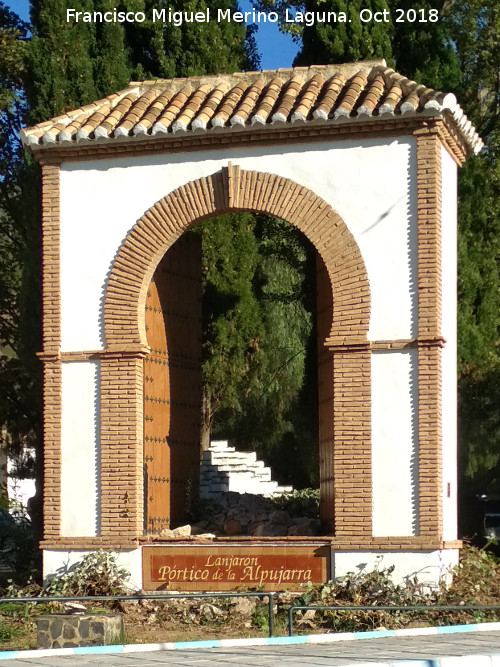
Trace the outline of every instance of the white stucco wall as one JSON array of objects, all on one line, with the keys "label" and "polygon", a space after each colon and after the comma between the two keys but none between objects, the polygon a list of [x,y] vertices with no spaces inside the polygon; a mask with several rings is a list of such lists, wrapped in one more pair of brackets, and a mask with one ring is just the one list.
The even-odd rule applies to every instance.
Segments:
[{"label": "white stucco wall", "polygon": [[409,536],[417,534],[418,518],[417,390],[417,350],[376,352],[372,354],[372,469],[373,499],[373,535],[377,537],[388,536]]},{"label": "white stucco wall", "polygon": [[396,583],[401,583],[408,577],[412,580],[415,576],[419,582],[432,588],[437,585],[443,580],[450,582],[450,569],[457,565],[459,552],[455,548],[447,550],[424,551],[374,552],[359,551],[355,552],[333,552],[332,557],[332,579],[344,576],[350,572],[358,573],[362,571],[370,572],[375,569],[386,569],[394,565],[394,570],[390,578]]},{"label": "white stucco wall", "polygon": [[103,160],[63,164],[61,170],[61,281],[62,351],[96,350],[103,348],[102,303],[106,278],[119,245],[139,217],[159,199],[186,182],[218,172],[229,160],[245,169],[274,173],[304,185],[326,200],[342,217],[358,243],[368,271],[372,301],[370,339],[410,338],[415,334],[416,312],[415,286],[416,260],[414,239],[416,210],[414,181],[415,165],[415,142],[410,138],[315,143],[308,146],[273,146],[179,154]]},{"label": "white stucco wall", "polygon": [[443,445],[443,539],[456,540],[457,532],[457,357],[456,351],[457,341],[456,317],[457,313],[457,213],[457,166],[446,150],[442,147],[442,334],[446,341],[442,354],[442,423]]},{"label": "white stucco wall", "polygon": [[[66,573],[71,566],[79,564],[87,553],[91,553],[90,551],[78,550],[44,550],[43,555],[43,573],[44,581],[52,575],[60,575]],[[132,590],[138,590],[142,588],[142,570],[141,549],[133,549],[113,552],[118,566],[125,569],[131,575],[125,583]]]},{"label": "white stucco wall", "polygon": [[94,536],[98,534],[99,473],[98,430],[99,417],[98,396],[99,384],[98,363],[93,361],[62,363],[61,469],[61,536]]}]

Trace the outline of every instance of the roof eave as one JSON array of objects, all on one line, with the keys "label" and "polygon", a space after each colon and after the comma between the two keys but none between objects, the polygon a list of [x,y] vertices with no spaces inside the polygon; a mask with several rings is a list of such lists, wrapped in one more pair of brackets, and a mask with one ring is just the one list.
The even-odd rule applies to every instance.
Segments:
[{"label": "roof eave", "polygon": [[161,139],[177,140],[181,138],[189,138],[196,142],[196,138],[218,135],[240,134],[245,131],[264,135],[270,131],[283,128],[294,129],[318,126],[335,126],[348,128],[359,124],[373,123],[375,130],[379,131],[381,122],[389,120],[393,123],[403,122],[408,120],[427,121],[431,118],[441,117],[452,128],[462,141],[467,154],[478,154],[485,145],[466,116],[446,107],[441,109],[429,108],[420,111],[408,110],[401,114],[387,113],[372,115],[362,113],[354,117],[342,116],[327,119],[317,118],[305,120],[297,118],[292,122],[276,121],[272,123],[245,125],[234,124],[230,126],[201,128],[190,130],[158,132],[153,135],[148,133],[132,134],[121,134],[117,136],[102,136],[95,138],[83,138],[67,141],[59,141],[54,138],[41,143],[40,138],[21,130],[20,136],[23,146],[35,155],[49,154],[56,150],[65,152],[80,148],[87,148],[90,154],[92,147],[99,148],[127,143],[131,144],[142,145]]}]

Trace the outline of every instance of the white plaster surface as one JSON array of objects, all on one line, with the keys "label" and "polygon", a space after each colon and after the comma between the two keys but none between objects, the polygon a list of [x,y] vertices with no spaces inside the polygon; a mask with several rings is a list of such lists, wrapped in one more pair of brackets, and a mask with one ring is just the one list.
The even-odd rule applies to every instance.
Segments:
[{"label": "white plaster surface", "polygon": [[96,350],[103,348],[102,303],[106,281],[114,256],[127,233],[143,213],[166,194],[189,181],[218,172],[229,160],[245,169],[274,173],[304,185],[328,202],[341,216],[357,241],[368,272],[372,299],[370,334],[371,339],[409,338],[415,334],[416,308],[415,285],[416,257],[408,250],[415,233],[416,217],[415,184],[415,139],[402,137],[397,139],[331,142],[320,142],[309,145],[253,147],[229,150],[114,159],[62,164],[61,173],[61,271],[62,351]]},{"label": "white plaster surface", "polygon": [[350,552],[332,551],[332,579],[344,576],[350,572],[359,573],[363,571],[369,572],[376,568],[385,569],[394,566],[394,570],[390,578],[396,583],[401,583],[409,576],[412,580],[415,576],[421,584],[431,587],[438,585],[443,580],[449,583],[450,577],[450,569],[458,564],[459,551],[455,549],[426,551],[414,551],[374,552],[362,551]]},{"label": "white plaster surface", "polygon": [[456,326],[457,308],[457,206],[456,202],[457,182],[457,166],[446,150],[442,147],[442,334],[446,341],[445,346],[442,351],[442,426],[443,448],[443,538],[450,540],[456,539],[457,533],[457,353],[457,330]]},{"label": "white plaster surface", "polygon": [[378,537],[387,536],[410,536],[416,534],[418,519],[417,509],[418,499],[417,414],[417,353],[415,349],[409,350],[376,352],[372,354],[372,472],[373,494],[373,535]]},{"label": "white plaster surface", "polygon": [[98,362],[67,362],[62,364],[61,473],[61,536],[94,536],[98,534],[98,499],[99,479],[98,424],[99,420],[98,408],[99,373]]},{"label": "white plaster surface", "polygon": [[[43,550],[43,572],[44,582],[50,575],[60,575],[66,573],[72,566],[81,562],[85,555],[93,552],[86,550]],[[118,566],[125,569],[130,575],[129,579],[124,583],[133,590],[138,590],[142,588],[142,572],[141,549],[117,551],[113,552]]]}]

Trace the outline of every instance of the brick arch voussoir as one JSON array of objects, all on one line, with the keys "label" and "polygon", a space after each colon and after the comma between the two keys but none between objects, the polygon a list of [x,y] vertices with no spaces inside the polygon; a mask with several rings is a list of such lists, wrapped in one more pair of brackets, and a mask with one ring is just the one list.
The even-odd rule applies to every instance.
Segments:
[{"label": "brick arch voussoir", "polygon": [[330,279],[333,301],[333,316],[330,334],[331,341],[365,340],[368,332],[370,305],[370,290],[365,266],[358,246],[344,222],[331,206],[308,188],[286,178],[272,174],[245,170],[230,165],[218,173],[184,184],[154,204],[136,223],[127,235],[114,260],[107,283],[104,301],[104,329],[107,349],[118,349],[128,346],[147,345],[144,321],[144,306],[148,286],[158,263],[168,249],[180,235],[200,220],[234,210],[246,210],[268,214],[285,220],[299,229],[312,243],[322,258]]}]

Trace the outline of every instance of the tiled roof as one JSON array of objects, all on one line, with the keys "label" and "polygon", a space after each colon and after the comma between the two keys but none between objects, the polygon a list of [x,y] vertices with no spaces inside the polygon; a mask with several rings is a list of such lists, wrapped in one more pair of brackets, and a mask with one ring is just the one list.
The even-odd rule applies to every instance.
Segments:
[{"label": "tiled roof", "polygon": [[335,124],[363,120],[407,117],[413,115],[444,116],[471,152],[478,152],[484,144],[458,104],[455,96],[430,89],[406,78],[385,65],[383,59],[339,65],[328,65],[177,79],[133,82],[124,90],[65,114],[21,131],[23,143],[33,150],[52,147],[122,141],[134,141],[176,135],[235,130],[247,127],[262,129],[280,124],[321,123]]}]

